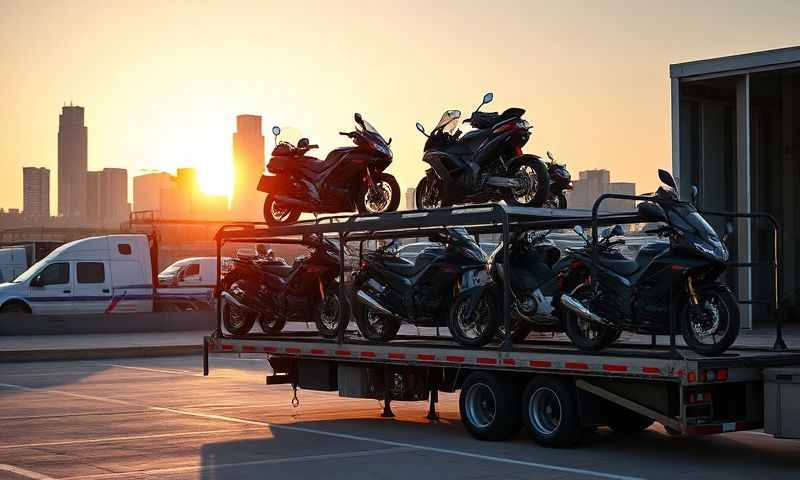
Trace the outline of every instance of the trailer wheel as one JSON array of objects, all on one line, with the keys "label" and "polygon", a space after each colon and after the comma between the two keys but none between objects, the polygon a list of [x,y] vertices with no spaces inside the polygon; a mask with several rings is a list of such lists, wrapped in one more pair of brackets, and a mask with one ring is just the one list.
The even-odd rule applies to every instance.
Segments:
[{"label": "trailer wheel", "polygon": [[632,434],[644,431],[654,423],[654,420],[624,408],[620,407],[615,409],[610,413],[609,426],[615,433],[624,434]]},{"label": "trailer wheel", "polygon": [[466,378],[462,387],[459,400],[459,406],[461,418],[470,435],[480,440],[494,441],[507,439],[515,435],[520,429],[522,425],[519,415],[519,399],[517,390],[512,383],[490,373],[484,372],[474,372]]},{"label": "trailer wheel", "polygon": [[570,447],[577,443],[581,434],[581,427],[578,408],[577,396],[574,385],[563,380],[543,377],[535,377],[528,385],[522,397],[522,415],[528,429],[536,443],[548,447]]}]

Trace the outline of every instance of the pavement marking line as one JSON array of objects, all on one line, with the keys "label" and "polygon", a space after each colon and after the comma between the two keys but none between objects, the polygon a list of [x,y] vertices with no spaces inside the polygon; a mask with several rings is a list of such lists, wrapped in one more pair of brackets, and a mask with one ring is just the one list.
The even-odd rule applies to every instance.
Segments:
[{"label": "pavement marking line", "polygon": [[159,369],[150,368],[124,365],[95,362],[96,365],[99,365],[117,368],[160,373],[176,375],[181,375],[199,377],[205,376],[201,373],[193,372],[185,370]]},{"label": "pavement marking line", "polygon": [[[0,445],[0,450],[24,448],[30,448],[51,446],[102,443],[120,442],[136,440],[162,438],[180,437],[200,435],[226,433],[246,431],[248,429],[222,429],[187,432],[179,432],[159,434],[150,434],[112,437],[107,437],[87,439],[81,439],[47,442],[23,444]],[[258,429],[250,429],[255,432]]]},{"label": "pavement marking line", "polygon": [[16,467],[11,465],[5,464],[0,464],[0,472],[7,472],[27,478],[34,480],[56,480],[52,478],[52,477],[29,470],[20,467]]},{"label": "pavement marking line", "polygon": [[76,477],[65,477],[58,480],[74,480],[93,479],[97,480],[135,475],[154,475],[154,476],[197,471],[198,472],[211,471],[219,469],[261,465],[308,462],[306,461],[319,461],[367,456],[383,454],[401,453],[416,450],[411,448],[387,448],[381,449],[365,450],[332,454],[325,454],[306,456],[288,457],[232,463],[223,463],[219,464],[164,468],[160,469],[108,473],[102,474],[84,475]]},{"label": "pavement marking line", "polygon": [[0,417],[0,421],[9,420],[31,420],[40,419],[63,418],[68,417],[91,416],[120,415],[151,412],[149,409],[141,409],[137,410],[115,411],[110,412],[98,411],[74,413],[56,414],[31,415],[27,416],[10,416]]},{"label": "pavement marking line", "polygon": [[402,447],[496,462],[524,466],[546,470],[563,472],[605,478],[613,480],[642,480],[642,478],[615,474],[591,470],[542,463],[532,462],[455,450],[361,436],[333,432],[289,425],[242,419],[241,418],[195,412],[165,407],[139,405],[121,400],[72,393],[59,390],[39,389],[12,384],[0,383],[0,387],[16,388],[24,391],[61,394],[73,397],[133,406],[145,407],[155,411],[171,412],[177,414],[237,423],[262,426],[273,429],[315,434],[337,438],[376,443],[394,447]]}]

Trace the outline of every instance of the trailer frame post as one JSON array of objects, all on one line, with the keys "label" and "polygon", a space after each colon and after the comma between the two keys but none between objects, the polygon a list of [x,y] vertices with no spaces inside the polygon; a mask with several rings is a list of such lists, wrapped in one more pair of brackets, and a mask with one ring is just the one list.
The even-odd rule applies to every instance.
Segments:
[{"label": "trailer frame post", "polygon": [[383,411],[381,414],[381,417],[386,418],[394,418],[395,416],[391,409],[391,405],[390,374],[389,366],[385,365],[383,366],[384,386],[383,398],[384,402]]},{"label": "trailer frame post", "polygon": [[208,338],[204,336],[203,341],[203,375],[208,377],[209,373],[209,351]]},{"label": "trailer frame post", "polygon": [[428,412],[426,418],[430,421],[435,422],[439,422],[439,416],[436,410],[436,404],[438,401],[438,382],[431,374],[431,370],[429,367],[428,372],[429,402],[429,407]]},{"label": "trailer frame post", "polygon": [[[339,261],[340,265],[338,293],[341,299],[349,304],[349,296],[345,294],[345,262],[344,258],[345,244],[345,236],[343,232],[338,232],[339,242]],[[350,319],[349,317],[346,319],[342,319],[337,326],[337,343],[341,345],[344,342],[345,332]],[[347,309],[352,315],[352,308]]]},{"label": "trailer frame post", "polygon": [[[510,352],[513,348],[511,325],[510,305],[511,301],[511,288],[510,281],[503,281],[503,299],[502,316],[505,334],[501,346],[501,350]],[[497,204],[494,204],[493,209],[501,213],[502,226],[503,258],[503,267],[506,273],[506,278],[512,279],[512,265],[510,264],[509,231],[509,219],[508,212]]]}]

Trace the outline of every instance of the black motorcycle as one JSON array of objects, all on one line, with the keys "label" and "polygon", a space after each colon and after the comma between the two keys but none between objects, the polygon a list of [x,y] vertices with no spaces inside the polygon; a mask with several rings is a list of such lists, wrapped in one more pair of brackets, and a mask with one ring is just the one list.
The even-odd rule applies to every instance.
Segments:
[{"label": "black motorcycle", "polygon": [[720,276],[725,272],[728,252],[723,242],[691,203],[679,200],[675,181],[668,172],[659,169],[659,177],[670,189],[660,187],[651,200],[637,205],[641,217],[647,222],[663,222],[663,226],[647,231],[668,238],[669,242],[652,243],[640,249],[634,261],[627,258],[616,248],[625,242],[618,237],[625,233],[620,226],[605,230],[597,246],[596,276],[592,277],[593,245],[578,226],[575,231],[587,241],[585,248],[573,251],[568,257],[569,273],[578,273],[586,280],[561,298],[561,303],[569,312],[565,319],[566,332],[576,347],[585,350],[599,350],[612,343],[622,330],[648,334],[668,334],[670,330],[670,315],[677,314],[675,330],[683,335],[687,345],[695,352],[706,355],[721,354],[734,343],[740,328],[738,301],[729,287],[720,281]]},{"label": "black motorcycle", "polygon": [[[395,177],[383,172],[392,162],[391,139],[387,140],[357,112],[354,117],[356,124],[355,131],[339,133],[352,139],[355,146],[333,149],[323,160],[307,155],[308,151],[319,146],[310,144],[307,138],[300,139],[296,146],[288,142],[277,143],[266,169],[275,175],[262,175],[257,190],[267,193],[264,204],[264,218],[269,225],[282,225],[295,222],[302,212],[317,213],[336,213],[356,210],[360,213],[379,213],[397,210],[400,200],[400,187]],[[280,133],[280,127],[273,127],[276,138]]]},{"label": "black motorcycle", "polygon": [[526,112],[519,108],[509,108],[501,114],[494,112],[480,112],[479,108],[493,100],[493,94],[487,93],[478,107],[464,123],[470,123],[474,129],[464,134],[456,129],[461,112],[457,110],[447,110],[428,136],[421,124],[417,122],[416,127],[427,139],[424,148],[423,161],[430,165],[416,189],[416,206],[420,209],[426,209],[450,206],[454,204],[487,202],[503,200],[512,205],[523,206],[541,206],[548,197],[549,183],[547,167],[537,155],[523,154],[522,148],[530,138],[531,125],[521,117]]},{"label": "black motorcycle", "polygon": [[[511,233],[508,247],[502,242],[488,257],[491,281],[459,292],[460,296],[455,302],[459,307],[452,310],[453,314],[450,319],[452,331],[454,324],[463,323],[465,318],[470,318],[472,311],[481,295],[490,294],[498,306],[504,294],[504,285],[508,278],[507,269],[504,268],[504,250],[509,247],[511,299],[510,308],[512,340],[516,342],[524,340],[531,331],[549,332],[562,331],[562,309],[559,300],[562,291],[571,283],[575,284],[574,276],[567,277],[562,273],[561,252],[547,237],[551,232],[522,231],[518,233]],[[498,321],[502,337],[503,328],[502,321]],[[465,326],[455,327],[463,331]]]},{"label": "black motorcycle", "polygon": [[552,154],[549,150],[546,155],[548,159],[547,166],[550,182],[550,189],[548,197],[543,206],[558,209],[567,209],[567,200],[565,192],[573,189],[570,172],[566,169],[566,164],[558,164]]},{"label": "black motorcycle", "polygon": [[[436,244],[425,249],[412,261],[398,255],[396,241],[365,255],[358,270],[354,273],[353,290],[354,313],[360,331],[365,338],[375,341],[388,341],[395,337],[402,322],[428,327],[447,326],[452,308],[459,308],[452,303],[457,296],[457,292],[489,281],[486,265],[487,256],[464,228],[448,228],[443,232],[434,234],[428,239]],[[473,346],[483,345],[493,338],[497,328],[497,305],[492,295],[484,295],[476,305],[465,329],[450,330],[456,341],[464,345]]]},{"label": "black motorcycle", "polygon": [[305,322],[312,318],[320,334],[329,338],[336,337],[340,323],[349,323],[350,308],[346,295],[341,294],[338,280],[340,272],[339,248],[329,240],[320,235],[312,234],[303,238],[303,243],[309,247],[311,253],[297,258],[291,266],[282,259],[269,255],[238,256],[232,260],[233,268],[222,277],[223,319],[224,326],[232,335],[246,335],[258,320],[263,332],[272,335],[279,333],[288,321]]}]

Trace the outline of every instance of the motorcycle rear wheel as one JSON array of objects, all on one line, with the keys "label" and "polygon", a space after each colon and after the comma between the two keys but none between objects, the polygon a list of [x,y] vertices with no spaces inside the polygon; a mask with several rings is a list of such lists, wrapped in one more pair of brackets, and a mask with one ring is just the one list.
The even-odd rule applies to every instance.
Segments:
[{"label": "motorcycle rear wheel", "polygon": [[266,223],[271,226],[281,226],[291,224],[297,221],[301,213],[301,211],[292,207],[284,206],[279,205],[271,194],[268,194],[265,199],[263,209],[264,218]]},{"label": "motorcycle rear wheel", "polygon": [[396,336],[402,323],[398,320],[379,313],[371,309],[365,305],[360,305],[358,314],[356,316],[356,322],[359,330],[366,339],[379,342],[388,342]]},{"label": "motorcycle rear wheel", "polygon": [[250,312],[228,303],[225,303],[223,310],[223,323],[227,331],[234,335],[245,335],[250,332],[255,322],[257,316],[254,312]]},{"label": "motorcycle rear wheel", "polygon": [[391,212],[398,210],[400,199],[400,188],[398,183],[393,175],[384,173],[379,173],[372,176],[375,188],[372,192],[367,184],[363,184],[359,190],[358,196],[356,200],[356,206],[359,213],[365,213],[369,214]]},{"label": "motorcycle rear wheel", "polygon": [[469,303],[469,297],[462,295],[455,299],[450,311],[448,326],[452,336],[461,345],[475,347],[483,346],[491,341],[497,333],[499,326],[497,302],[492,294],[488,291],[484,291],[478,300],[471,314],[467,318],[465,310]]},{"label": "motorcycle rear wheel", "polygon": [[536,157],[532,155],[523,155],[510,173],[515,179],[519,179],[524,185],[516,189],[509,189],[506,194],[506,201],[509,205],[516,206],[539,207],[543,205],[549,196],[550,186],[549,174],[546,165]]},{"label": "motorcycle rear wheel", "polygon": [[[599,324],[581,318],[576,314],[565,309],[565,332],[572,342],[578,349],[586,351],[598,351],[612,344],[619,336],[617,331]],[[570,295],[577,300],[584,303],[591,298],[591,286],[583,284],[576,288]]]}]

